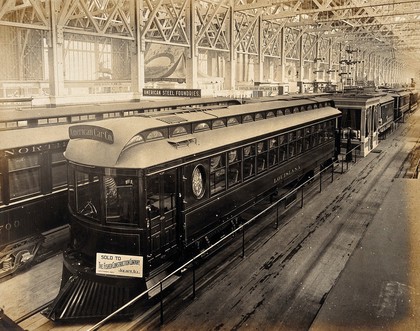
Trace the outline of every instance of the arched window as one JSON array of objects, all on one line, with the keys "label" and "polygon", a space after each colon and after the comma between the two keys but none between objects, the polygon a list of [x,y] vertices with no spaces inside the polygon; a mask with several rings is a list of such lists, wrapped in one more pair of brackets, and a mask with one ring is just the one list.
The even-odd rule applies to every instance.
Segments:
[{"label": "arched window", "polygon": [[261,113],[257,113],[256,115],[255,113],[255,121],[261,120],[264,119],[263,115]]},{"label": "arched window", "polygon": [[172,136],[175,136],[184,135],[188,133],[185,127],[183,126],[179,126],[175,128],[172,133]]},{"label": "arched window", "polygon": [[236,117],[232,117],[228,119],[227,124],[229,126],[231,126],[239,124],[239,122],[237,118]]},{"label": "arched window", "polygon": [[215,129],[219,128],[226,127],[226,126],[225,122],[221,119],[218,119],[214,120],[212,124],[212,128]]},{"label": "arched window", "polygon": [[266,118],[276,117],[275,116],[275,115],[273,111],[270,111],[266,113]]},{"label": "arched window", "polygon": [[242,120],[243,123],[250,122],[254,121],[253,120],[252,115],[248,115],[250,114],[246,115],[245,115]]},{"label": "arched window", "polygon": [[200,123],[195,126],[194,131],[194,132],[198,132],[203,131],[210,130],[210,128],[208,124],[204,122],[202,123]]},{"label": "arched window", "polygon": [[125,146],[125,148],[127,148],[136,144],[144,143],[144,138],[139,134],[136,135],[130,139],[128,143]]},{"label": "arched window", "polygon": [[162,139],[164,138],[164,136],[162,132],[158,130],[153,130],[155,131],[151,131],[148,135],[147,134],[146,141]]}]

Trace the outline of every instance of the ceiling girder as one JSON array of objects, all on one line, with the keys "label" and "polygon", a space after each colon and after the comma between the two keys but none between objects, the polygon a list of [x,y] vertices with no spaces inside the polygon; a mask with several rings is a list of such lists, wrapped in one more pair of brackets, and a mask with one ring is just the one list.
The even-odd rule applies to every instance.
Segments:
[{"label": "ceiling girder", "polygon": [[[417,59],[420,52],[420,37],[417,32],[420,28],[420,0],[414,0],[236,0],[63,0],[57,2],[57,22],[64,33],[69,33],[135,40],[135,31],[132,25],[130,7],[133,1],[142,4],[140,28],[140,38],[146,42],[198,48],[227,52],[232,50],[230,40],[234,41],[233,49],[237,52],[246,54],[279,57],[283,54],[288,58],[299,57],[299,42],[303,41],[304,58],[311,58],[315,49],[315,44],[330,39],[332,44],[343,43],[358,43],[362,49],[375,51],[379,48],[393,51],[402,59],[409,57],[414,60],[410,61],[420,72],[420,59]],[[20,28],[46,30],[50,29],[50,0],[1,0],[0,5],[0,25],[13,26]],[[282,31],[285,32],[284,51],[279,48]],[[191,13],[195,15],[194,26],[189,26]]]}]

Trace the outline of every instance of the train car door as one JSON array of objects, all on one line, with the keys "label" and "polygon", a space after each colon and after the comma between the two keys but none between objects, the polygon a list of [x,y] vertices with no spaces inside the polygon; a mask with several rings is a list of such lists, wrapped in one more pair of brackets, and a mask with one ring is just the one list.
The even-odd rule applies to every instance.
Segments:
[{"label": "train car door", "polygon": [[149,222],[149,248],[150,260],[161,259],[166,259],[175,254],[177,250],[176,219],[177,207],[176,209],[177,189],[177,173],[176,169],[172,169],[147,177],[147,200],[146,211]]}]

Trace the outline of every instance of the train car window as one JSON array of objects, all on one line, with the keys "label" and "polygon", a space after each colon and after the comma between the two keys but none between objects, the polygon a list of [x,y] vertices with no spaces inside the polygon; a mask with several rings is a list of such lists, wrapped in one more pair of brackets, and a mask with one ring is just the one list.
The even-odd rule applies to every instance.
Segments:
[{"label": "train car window", "polygon": [[330,129],[329,124],[328,122],[324,122],[323,124],[322,122],[322,131],[323,139],[321,139],[325,142],[328,141],[330,135],[329,133]]},{"label": "train car window", "polygon": [[146,141],[149,141],[162,139],[164,138],[164,134],[160,131],[159,130],[156,130],[149,132],[146,137]]},{"label": "train car window", "polygon": [[299,107],[294,107],[292,111],[292,113],[298,113],[300,111]]},{"label": "train car window", "polygon": [[8,160],[9,166],[9,183],[10,195],[11,199],[14,199],[32,194],[39,193],[41,192],[41,173],[40,158],[39,154],[32,154],[19,157],[12,158]]},{"label": "train car window", "polygon": [[[306,110],[312,110],[313,109],[312,105],[309,105],[307,106]],[[303,107],[304,108],[304,107]],[[304,110],[304,109],[303,109]]]},{"label": "train car window", "polygon": [[247,114],[249,115],[244,115],[242,119],[242,123],[252,122],[253,120],[253,119],[252,115]]},{"label": "train car window", "polygon": [[124,148],[127,148],[132,146],[136,144],[144,143],[145,141],[141,134],[138,134],[136,135],[130,139],[128,143],[126,144]]},{"label": "train car window", "polygon": [[290,132],[288,135],[288,141],[290,142],[296,139],[296,131],[292,131],[294,132]]},{"label": "train car window", "polygon": [[264,118],[262,114],[261,113],[257,113],[256,115],[255,113],[255,121],[263,120]]},{"label": "train car window", "polygon": [[276,138],[273,138],[269,139],[269,149],[272,149],[277,147],[278,145],[278,139]]},{"label": "train car window", "polygon": [[313,107],[313,109],[318,109],[318,104],[314,104]]},{"label": "train car window", "polygon": [[172,137],[177,136],[184,135],[188,134],[188,132],[186,128],[187,127],[182,126],[178,126],[174,128],[173,129],[173,130],[170,136]]},{"label": "train car window", "polygon": [[226,127],[226,124],[224,120],[220,119],[217,119],[212,122],[212,128],[215,129],[219,128]]},{"label": "train car window", "polygon": [[239,155],[238,150],[233,150],[228,152],[228,160],[229,164],[233,163],[238,161],[239,157],[238,157]]},{"label": "train car window", "polygon": [[196,132],[200,132],[208,130],[210,130],[210,127],[208,123],[202,122],[204,123],[200,123],[195,126],[193,131]]},{"label": "train car window", "polygon": [[267,169],[267,143],[268,142],[265,141],[257,143],[257,154],[258,152],[257,159],[257,170],[259,174]]},{"label": "train car window", "polygon": [[163,181],[162,190],[162,202],[163,212],[166,213],[175,209],[176,184],[176,170],[171,170],[169,171],[165,171],[161,179]]},{"label": "train car window", "polygon": [[236,150],[229,151],[228,154],[228,160],[229,164],[228,171],[228,186],[231,187],[240,182],[241,180],[241,150],[239,149],[234,149]]},{"label": "train car window", "polygon": [[307,127],[303,130],[305,130],[304,145],[303,147],[305,151],[310,149],[311,147],[312,131],[311,127]]},{"label": "train car window", "polygon": [[300,129],[298,131],[297,129],[296,142],[296,152],[297,154],[302,153],[303,149],[303,131],[304,130]]},{"label": "train car window", "polygon": [[284,115],[284,111],[280,110],[277,110],[277,116],[283,116]]},{"label": "train car window", "polygon": [[134,200],[135,200],[134,180],[135,179],[123,176],[114,177],[110,176],[103,176],[103,182],[105,201],[106,222],[111,223],[119,223],[134,224]]},{"label": "train car window", "polygon": [[279,162],[282,162],[286,160],[287,158],[287,142],[286,135],[282,135],[280,136],[279,137],[279,151],[278,156],[279,154]]},{"label": "train car window", "polygon": [[244,161],[243,162],[243,175],[244,179],[248,178],[254,175],[255,173],[255,146],[253,145],[249,145],[243,148]]},{"label": "train car window", "polygon": [[268,111],[266,114],[266,118],[270,118],[275,117],[275,113],[272,111]]},{"label": "train car window", "polygon": [[277,164],[278,162],[278,139],[276,138],[273,138],[269,139],[269,167],[271,167]]},{"label": "train car window", "polygon": [[210,191],[211,195],[215,194],[222,191],[226,189],[226,179],[225,181],[226,174],[225,163],[226,165],[225,155],[221,154],[210,159]]},{"label": "train car window", "polygon": [[236,162],[236,163],[229,165],[228,174],[228,183],[229,187],[235,186],[236,184],[240,183],[241,175],[241,166],[240,162]]},{"label": "train car window", "polygon": [[294,156],[295,154],[296,156],[296,131],[295,131],[288,134],[288,142],[289,140],[288,149],[288,154],[289,158]]},{"label": "train car window", "polygon": [[336,125],[335,124],[335,120],[330,120],[329,123],[329,128],[328,133],[329,131],[329,136],[330,140],[336,139],[335,138],[335,129]]},{"label": "train car window", "polygon": [[344,128],[350,128],[354,130],[360,130],[361,126],[361,109],[340,109],[342,112],[342,118],[341,120],[343,129]]},{"label": "train car window", "polygon": [[62,151],[58,152],[53,152],[51,155],[51,167],[52,185],[53,190],[54,188],[63,187],[67,182],[67,165]]},{"label": "train car window", "polygon": [[227,122],[227,126],[229,126],[238,125],[239,123],[238,119],[236,117],[232,117],[230,118],[229,118]]},{"label": "train car window", "polygon": [[97,175],[88,174],[76,170],[76,183],[75,187],[76,205],[76,211],[80,214],[95,220],[100,221],[101,213],[100,203],[101,189],[99,178]]},{"label": "train car window", "polygon": [[288,115],[294,112],[289,108],[287,108],[284,110],[284,114],[287,115]]},{"label": "train car window", "polygon": [[157,217],[160,216],[160,203],[159,205],[160,200],[159,179],[159,175],[157,174],[151,176],[147,178],[147,203],[146,207],[149,219],[152,219]]}]

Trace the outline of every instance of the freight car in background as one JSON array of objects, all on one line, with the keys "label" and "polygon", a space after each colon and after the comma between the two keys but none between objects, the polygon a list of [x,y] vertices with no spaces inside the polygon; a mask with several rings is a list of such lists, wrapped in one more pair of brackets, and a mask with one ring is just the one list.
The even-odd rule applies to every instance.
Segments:
[{"label": "freight car in background", "polygon": [[[313,174],[317,169],[333,162],[336,155],[336,134],[341,113],[328,98],[318,102],[306,99],[294,99],[286,101],[264,102],[179,114],[146,114],[131,118],[112,119],[94,123],[89,127],[73,126],[69,128],[71,137],[65,153],[69,168],[69,203],[71,231],[70,248],[65,251],[61,291],[46,313],[53,320],[69,320],[104,317],[139,293],[152,286],[180,264],[187,257],[203,249],[229,231],[234,224],[232,217],[254,204],[259,197],[268,196]],[[91,135],[94,130],[102,134]]]}]

